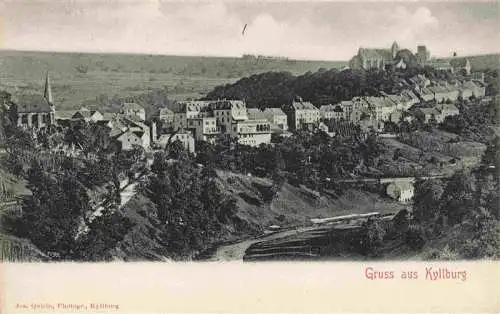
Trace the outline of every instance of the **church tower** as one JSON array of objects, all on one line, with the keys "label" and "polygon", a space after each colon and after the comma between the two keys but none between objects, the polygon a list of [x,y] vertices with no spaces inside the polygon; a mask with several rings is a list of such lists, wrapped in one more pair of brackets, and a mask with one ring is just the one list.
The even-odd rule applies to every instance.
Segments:
[{"label": "church tower", "polygon": [[50,125],[55,123],[55,106],[53,100],[50,79],[48,71],[47,70],[44,91],[44,98],[48,103],[50,106],[51,112],[49,116]]},{"label": "church tower", "polygon": [[395,59],[397,54],[399,50],[399,46],[396,41],[394,41],[391,47],[392,58]]},{"label": "church tower", "polygon": [[52,95],[50,79],[48,71],[47,70],[46,77],[44,91],[44,97],[46,100],[51,106],[52,107],[54,107]]}]

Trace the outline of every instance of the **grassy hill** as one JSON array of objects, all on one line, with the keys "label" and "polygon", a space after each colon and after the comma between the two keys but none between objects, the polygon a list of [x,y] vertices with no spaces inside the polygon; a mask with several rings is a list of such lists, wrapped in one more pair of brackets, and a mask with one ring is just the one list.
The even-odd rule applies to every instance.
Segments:
[{"label": "grassy hill", "polygon": [[203,96],[216,86],[234,82],[240,78],[254,74],[270,71],[288,71],[294,74],[298,74],[319,69],[345,66],[347,62],[327,61],[312,61],[244,58],[202,57],[156,55],[110,54],[72,53],[6,51],[0,51],[0,90],[5,90],[16,96],[23,94],[42,93],[45,73],[48,69],[52,78],[53,96],[59,110],[78,108],[85,101],[94,101],[98,98],[112,98],[115,94],[119,97],[141,94],[157,89],[167,90],[172,99],[188,97],[197,98]]}]

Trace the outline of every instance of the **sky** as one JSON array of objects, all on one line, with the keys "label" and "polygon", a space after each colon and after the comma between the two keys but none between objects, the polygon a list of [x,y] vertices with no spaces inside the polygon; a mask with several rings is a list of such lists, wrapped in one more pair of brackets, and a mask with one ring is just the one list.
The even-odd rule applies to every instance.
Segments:
[{"label": "sky", "polygon": [[[127,0],[0,0],[0,48],[18,50],[147,53],[158,54],[224,56],[240,56],[244,54],[257,54],[288,57],[295,59],[330,60],[347,60],[357,53],[359,47],[389,48],[393,41],[397,41],[400,47],[416,51],[416,46],[423,44],[437,57],[451,56],[454,51],[459,55],[470,55],[500,52],[500,4],[496,2],[478,2],[450,1],[428,2],[415,0],[402,2],[384,1],[261,1]],[[241,34],[246,23],[246,31]]]}]

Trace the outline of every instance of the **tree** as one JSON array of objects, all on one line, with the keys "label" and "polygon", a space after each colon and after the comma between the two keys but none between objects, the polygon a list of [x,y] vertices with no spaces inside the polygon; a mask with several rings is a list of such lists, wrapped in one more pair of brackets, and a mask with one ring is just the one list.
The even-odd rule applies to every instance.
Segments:
[{"label": "tree", "polygon": [[475,192],[475,182],[472,178],[472,174],[460,171],[456,173],[450,178],[442,196],[441,207],[441,211],[445,216],[449,218],[449,223],[454,224],[461,222],[464,218],[466,214],[471,212],[475,207],[475,200],[474,196]]},{"label": "tree", "polygon": [[82,74],[86,74],[88,71],[88,66],[86,65],[81,64],[75,67],[75,68],[78,73]]},{"label": "tree", "polygon": [[106,210],[103,215],[94,219],[89,225],[89,230],[86,234],[79,238],[75,245],[75,249],[74,258],[79,260],[88,261],[108,261],[112,260],[113,256],[111,252],[116,246],[119,241],[121,241],[133,225],[129,219],[123,216],[118,212],[114,212]]},{"label": "tree", "polygon": [[181,141],[177,140],[172,142],[166,147],[166,150],[169,158],[176,159],[184,158],[187,153]]},{"label": "tree", "polygon": [[467,221],[473,232],[472,238],[467,239],[463,246],[461,248],[461,254],[467,258],[479,259],[480,258],[500,258],[500,222],[493,217],[487,209],[480,207],[471,212],[469,220]]},{"label": "tree", "polygon": [[28,238],[43,251],[53,254],[56,258],[65,259],[71,258],[75,252],[76,244],[75,240],[83,213],[89,210],[89,199],[84,188],[74,175],[69,173],[55,174],[57,175],[47,174],[35,159],[28,173],[28,187],[32,190],[32,195],[24,200],[22,206],[23,210],[21,216],[11,223],[13,233],[18,236]]},{"label": "tree", "polygon": [[378,220],[374,219],[369,219],[363,224],[362,229],[362,236],[361,245],[360,247],[363,254],[372,255],[376,256],[380,253],[380,249],[383,243],[383,240],[386,232]]}]

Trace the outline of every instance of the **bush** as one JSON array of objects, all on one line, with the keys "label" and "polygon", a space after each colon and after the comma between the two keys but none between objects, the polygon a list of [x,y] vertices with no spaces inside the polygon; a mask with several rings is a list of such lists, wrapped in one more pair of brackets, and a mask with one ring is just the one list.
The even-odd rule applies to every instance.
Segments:
[{"label": "bush", "polygon": [[406,231],[404,235],[405,243],[407,243],[411,249],[415,250],[419,250],[422,249],[426,242],[423,229],[421,227],[413,225],[410,225],[408,229]]},{"label": "bush", "polygon": [[450,249],[448,245],[447,245],[442,249],[433,249],[426,253],[423,258],[425,260],[446,260],[450,261],[459,259],[459,254],[455,251],[451,249]]}]

